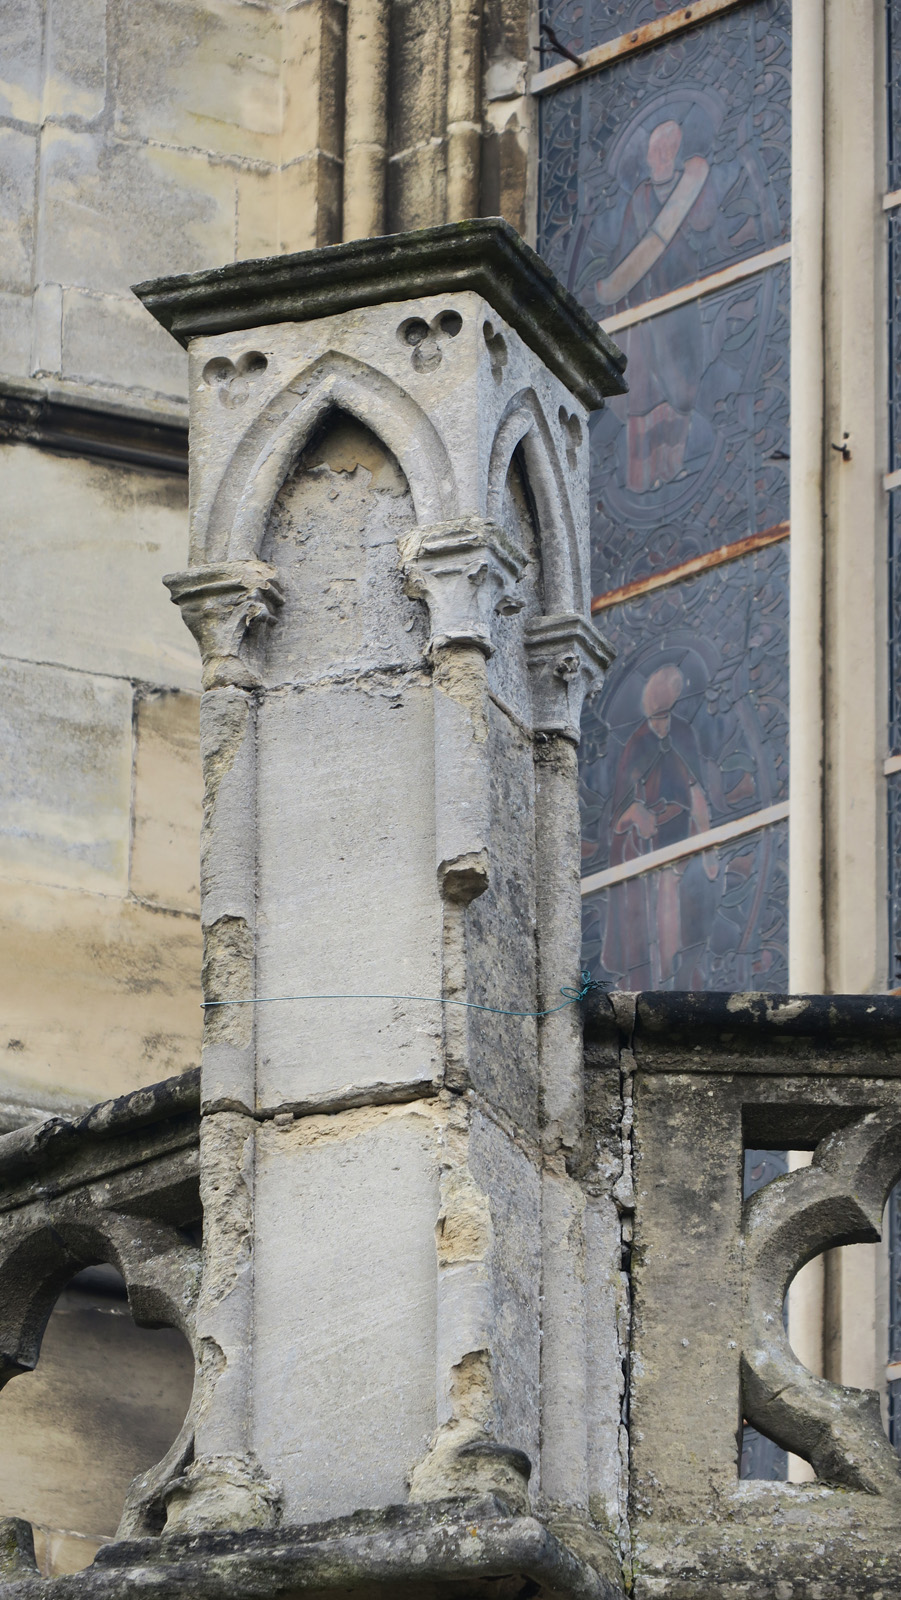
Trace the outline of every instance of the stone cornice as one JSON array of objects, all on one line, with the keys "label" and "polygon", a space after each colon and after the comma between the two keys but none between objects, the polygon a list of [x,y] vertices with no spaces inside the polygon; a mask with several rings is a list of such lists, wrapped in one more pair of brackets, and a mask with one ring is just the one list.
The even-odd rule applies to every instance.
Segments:
[{"label": "stone cornice", "polygon": [[506,221],[492,217],[396,235],[363,239],[311,251],[231,264],[217,269],[136,284],[134,292],[153,316],[185,347],[195,337],[288,322],[320,318],[365,306],[469,289],[482,295],[558,378],[590,409],[602,406],[605,397],[626,392],[624,355],[609,337]]}]

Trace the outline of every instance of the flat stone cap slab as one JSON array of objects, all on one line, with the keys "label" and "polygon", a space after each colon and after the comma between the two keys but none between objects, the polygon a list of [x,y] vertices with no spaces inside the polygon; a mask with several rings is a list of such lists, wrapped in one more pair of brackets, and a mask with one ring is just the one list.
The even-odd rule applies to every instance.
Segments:
[{"label": "flat stone cap slab", "polygon": [[218,269],[154,280],[134,286],[134,292],[155,318],[185,347],[195,337],[288,322],[316,319],[370,305],[467,290],[477,291],[588,409],[599,408],[606,397],[626,393],[624,354],[507,222],[494,217],[356,241],[315,250],[236,263]]},{"label": "flat stone cap slab", "polygon": [[[345,1600],[524,1600],[626,1600],[622,1590],[564,1544],[534,1518],[512,1515],[503,1501],[490,1497],[476,1501],[443,1501],[360,1512],[327,1523],[266,1531],[206,1533],[104,1545],[92,1565],[75,1575],[44,1581],[30,1565],[32,1548],[27,1537],[0,1568],[0,1591],[7,1600],[164,1600],[255,1600],[275,1596],[322,1600],[339,1594]],[[23,1526],[8,1520],[7,1531]]]}]

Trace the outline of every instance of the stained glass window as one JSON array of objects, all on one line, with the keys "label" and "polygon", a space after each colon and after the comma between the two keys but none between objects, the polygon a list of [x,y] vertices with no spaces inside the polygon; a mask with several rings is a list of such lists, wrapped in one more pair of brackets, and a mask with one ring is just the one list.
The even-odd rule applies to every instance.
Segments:
[{"label": "stained glass window", "polygon": [[673,989],[735,991],[766,990],[785,992],[788,987],[787,954],[787,824],[783,821],[722,845],[679,857],[670,864],[629,877],[583,899],[583,960],[594,976],[624,990]]},{"label": "stained glass window", "polygon": [[558,276],[599,319],[652,299],[746,257],[754,255],[788,239],[790,203],[789,72],[789,0],[760,0],[681,34],[661,46],[632,55],[572,85],[559,88],[542,102],[541,228],[543,253]]},{"label": "stained glass window", "polygon": [[[640,51],[622,50],[600,70],[573,83],[560,82],[542,98],[539,245],[557,274],[627,351],[629,392],[592,419],[590,483],[594,617],[618,653],[602,691],[585,709],[581,763],[585,961],[595,974],[622,988],[783,988],[787,986],[788,584],[790,89],[790,0],[752,0]],[[578,54],[676,9],[666,0],[545,0],[543,17],[561,41]]]},{"label": "stained glass window", "polygon": [[592,419],[591,507],[593,584],[596,595],[788,520],[789,328],[789,272],[786,264],[626,329],[615,337],[628,355],[629,394],[613,401]]}]

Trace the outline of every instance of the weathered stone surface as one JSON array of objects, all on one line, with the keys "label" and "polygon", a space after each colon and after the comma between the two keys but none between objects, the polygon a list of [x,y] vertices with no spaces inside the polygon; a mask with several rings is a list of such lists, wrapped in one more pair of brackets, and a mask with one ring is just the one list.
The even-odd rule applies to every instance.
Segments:
[{"label": "weathered stone surface", "polygon": [[8,12],[5,30],[5,61],[4,80],[0,89],[0,114],[20,122],[36,124],[40,121],[42,77],[43,23],[42,8],[37,0],[13,0]]},{"label": "weathered stone surface", "polygon": [[99,116],[104,108],[107,86],[107,27],[106,6],[102,0],[50,0],[47,10],[46,54],[43,98],[45,115],[58,119],[72,118],[87,122]]},{"label": "weathered stone surface", "polygon": [[202,1015],[199,1003],[200,931],[196,917],[155,911],[114,897],[11,882],[0,882],[0,987],[4,995],[4,1031],[0,1043],[7,1080],[27,1102],[41,1104],[43,1094],[72,1096],[84,1103],[198,1064]]},{"label": "weathered stone surface", "polygon": [[186,397],[187,375],[184,359],[135,313],[133,305],[123,295],[69,287],[63,291],[60,358],[56,368],[63,378],[83,387],[127,391],[136,402],[145,396],[148,403],[164,398],[179,401]]},{"label": "weathered stone surface", "polygon": [[[363,1109],[336,1116],[262,1125],[257,1137],[254,1257],[255,1261],[254,1446],[283,1486],[285,1523],[318,1521],[325,1510],[340,1515],[358,1507],[393,1504],[403,1500],[408,1476],[426,1448],[435,1413],[437,1145],[435,1115],[428,1105]],[[301,1249],[290,1248],[284,1234],[285,1217],[303,1218]],[[299,1404],[285,1408],[285,1393],[297,1395]]]},{"label": "weathered stone surface", "polygon": [[333,255],[316,253],[197,273],[190,282],[167,278],[139,283],[135,291],[150,311],[183,343],[200,335],[335,314],[353,307],[470,289],[480,292],[584,404],[599,405],[605,395],[624,392],[622,353],[508,225],[493,219],[422,231],[404,237],[359,241],[336,247]]},{"label": "weathered stone surface", "polygon": [[200,907],[199,881],[202,786],[199,746],[199,697],[190,694],[165,692],[141,698],[136,702],[133,834],[130,865],[130,886],[133,894],[161,906],[196,912]]},{"label": "weathered stone surface", "polygon": [[51,1588],[26,1579],[9,1585],[8,1594],[25,1600],[32,1595],[116,1597],[151,1591],[168,1599],[188,1587],[203,1600],[250,1596],[274,1589],[320,1595],[336,1588],[369,1596],[388,1590],[420,1600],[437,1600],[441,1594],[514,1597],[526,1587],[542,1600],[555,1594],[577,1600],[612,1600],[620,1592],[533,1518],[512,1516],[502,1498],[442,1501],[433,1508],[393,1507],[299,1529],[226,1535],[207,1535],[107,1546],[89,1573],[57,1580]]},{"label": "weathered stone surface", "polygon": [[153,0],[136,11],[131,5],[117,4],[115,132],[121,137],[206,153],[210,151],[260,161],[278,162],[280,154],[281,117],[282,21],[279,8],[271,5],[250,9],[231,0],[193,0],[176,8],[162,0]]},{"label": "weathered stone surface", "polygon": [[3,373],[22,377],[31,370],[31,320],[32,298],[29,294],[0,291],[0,369]]},{"label": "weathered stone surface", "polygon": [[[94,462],[77,461],[4,444],[0,446],[0,475],[6,512],[0,533],[7,601],[2,650],[9,656],[173,688],[198,689],[199,673],[192,643],[160,588],[162,576],[182,554],[187,508],[183,481]],[[109,593],[109,571],[116,572],[115,595]],[[33,604],[36,592],[44,597],[41,607]],[[73,515],[77,515],[78,535],[73,537]]]},{"label": "weathered stone surface", "polygon": [[[827,1246],[878,1238],[886,1195],[901,1172],[901,1093],[897,1055],[897,1001],[874,997],[706,996],[638,996],[629,1038],[635,1070],[635,1215],[630,1423],[633,1566],[636,1595],[702,1596],[713,1581],[721,1594],[799,1595],[811,1585],[830,1597],[876,1592],[887,1579],[889,1543],[901,1492],[901,1468],[883,1433],[877,1396],[813,1377],[791,1351],[783,1320],[784,1295],[797,1270]],[[741,1418],[817,1467],[817,1482],[775,1484],[738,1478]],[[813,1149],[813,1163],[779,1177],[742,1204],[743,1148]]]},{"label": "weathered stone surface", "polygon": [[[313,1095],[362,1083],[431,1083],[439,1073],[441,1006],[405,1002],[403,997],[441,995],[439,909],[436,903],[433,841],[428,819],[433,794],[431,705],[422,684],[395,678],[268,695],[259,726],[260,909],[258,915],[257,970],[261,993],[268,995],[334,995],[334,1000],[259,1007],[257,1104],[264,1109],[301,1102]],[[398,996],[398,1000],[357,998],[381,994]]]},{"label": "weathered stone surface", "polygon": [[127,887],[132,756],[132,696],[130,686],[119,681],[27,662],[0,661],[0,737],[7,755],[0,771],[0,872],[4,876],[109,893],[124,893]]},{"label": "weathered stone surface", "polygon": [[41,176],[44,192],[43,225],[39,242],[38,270],[41,280],[108,293],[122,293],[149,261],[182,262],[188,271],[213,258],[225,262],[233,257],[234,177],[227,167],[213,165],[205,156],[181,150],[106,140],[93,131],[52,125],[44,133],[41,156]]},{"label": "weathered stone surface", "polygon": [[36,173],[36,139],[31,133],[5,127],[0,129],[0,161],[4,174],[4,182],[0,199],[0,280],[7,291],[27,292],[31,289],[33,268],[35,183]]}]

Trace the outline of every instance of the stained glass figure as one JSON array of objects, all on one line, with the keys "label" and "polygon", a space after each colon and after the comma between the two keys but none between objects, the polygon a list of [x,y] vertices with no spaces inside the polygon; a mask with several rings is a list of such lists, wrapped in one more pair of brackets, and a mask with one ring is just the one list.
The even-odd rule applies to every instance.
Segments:
[{"label": "stained glass figure", "polygon": [[787,521],[789,513],[789,272],[787,264],[636,325],[617,336],[628,357],[629,390],[593,418],[590,491],[593,593],[599,594]]},{"label": "stained glass figure", "polygon": [[647,301],[788,239],[790,211],[789,0],[760,0],[653,49],[628,58],[547,96],[542,103],[542,161],[539,208],[540,249],[558,276],[599,319]]},{"label": "stained glass figure", "polygon": [[787,823],[780,822],[722,845],[682,857],[655,870],[640,872],[583,898],[583,964],[611,987],[627,990],[670,989],[785,992],[788,986],[787,947]]},{"label": "stained glass figure", "polygon": [[617,606],[595,619],[618,653],[601,693],[588,701],[584,715],[580,774],[583,830],[583,873],[597,872],[788,798],[788,548],[786,542],[715,568],[697,578],[655,590],[633,602]]}]

